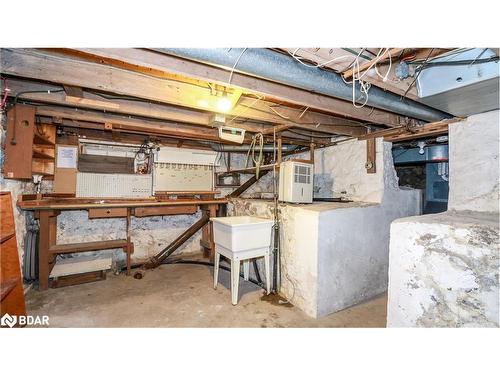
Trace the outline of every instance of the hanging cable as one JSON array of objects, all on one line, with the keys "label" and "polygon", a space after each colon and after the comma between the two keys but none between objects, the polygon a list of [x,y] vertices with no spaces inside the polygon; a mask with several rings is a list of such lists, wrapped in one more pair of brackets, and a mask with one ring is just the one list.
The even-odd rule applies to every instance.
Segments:
[{"label": "hanging cable", "polygon": [[248,48],[244,48],[239,56],[236,61],[231,70],[228,82],[228,85],[231,85],[231,83],[234,71],[239,61],[244,53],[247,49]]},{"label": "hanging cable", "polygon": [[[263,158],[263,154],[264,138],[262,133],[256,133],[253,137],[249,148],[247,154],[245,164],[245,168],[248,167],[248,162],[250,158],[251,153],[251,158],[255,166],[256,170],[256,178],[260,177],[259,176],[260,168]],[[257,141],[259,142],[258,149],[259,147],[258,154],[258,158],[255,157],[255,149],[257,146]]]}]

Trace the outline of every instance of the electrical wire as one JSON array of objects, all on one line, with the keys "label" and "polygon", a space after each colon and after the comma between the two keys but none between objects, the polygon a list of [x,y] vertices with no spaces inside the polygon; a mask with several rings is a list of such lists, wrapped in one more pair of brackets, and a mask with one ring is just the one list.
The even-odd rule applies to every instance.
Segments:
[{"label": "electrical wire", "polygon": [[422,67],[416,69],[421,70],[436,66],[460,66],[465,65],[480,64],[492,62],[498,62],[500,58],[499,56],[493,56],[488,58],[482,59],[472,59],[452,61],[441,61],[429,62],[422,64],[423,63],[408,62],[408,64],[413,64],[422,65]]},{"label": "electrical wire", "polygon": [[[403,100],[407,97],[406,96],[410,90],[416,82],[422,70],[419,70],[415,75],[415,76],[411,84],[409,85],[404,94],[401,98],[401,100]],[[429,53],[426,59],[424,60],[423,65],[424,67],[427,62],[432,54],[434,48],[432,48]]]},{"label": "electrical wire", "polygon": [[316,138],[332,138],[332,135],[327,136],[325,135],[320,135],[306,134],[299,132],[295,130],[289,129],[287,129],[287,131],[295,134],[309,137]]},{"label": "electrical wire", "polygon": [[[58,89],[56,90],[34,90],[24,91],[18,92],[15,96],[13,106],[17,104],[19,97],[26,94],[35,93],[46,93],[48,94],[60,92],[65,91],[62,89]],[[18,112],[14,111],[14,123],[11,141],[9,142],[13,145],[17,144],[16,135],[16,127],[17,113]]]},{"label": "electrical wire", "polygon": [[239,61],[244,53],[247,49],[248,48],[244,48],[239,56],[235,62],[231,70],[228,82],[228,85],[231,85],[231,83],[234,71]]},{"label": "electrical wire", "polygon": [[3,99],[0,100],[0,111],[3,112],[6,106],[8,94],[10,91],[9,87],[8,86],[7,80],[5,77],[1,77],[1,79],[3,83],[2,85],[4,94]]},{"label": "electrical wire", "polygon": [[[249,148],[247,154],[245,164],[245,168],[248,167],[248,163],[250,155],[251,153],[251,158],[254,163],[256,170],[256,176],[258,179],[261,163],[262,165],[263,155],[264,138],[262,134],[263,133],[256,133],[252,138],[252,140]],[[259,143],[259,146],[258,144],[259,150],[258,156],[259,157],[255,158],[255,149],[257,146],[257,139]]]}]

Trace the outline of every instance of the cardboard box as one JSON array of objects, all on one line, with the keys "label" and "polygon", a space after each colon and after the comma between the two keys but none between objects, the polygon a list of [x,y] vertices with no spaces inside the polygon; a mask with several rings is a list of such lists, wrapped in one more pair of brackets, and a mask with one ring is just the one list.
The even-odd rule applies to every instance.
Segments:
[{"label": "cardboard box", "polygon": [[77,163],[78,157],[78,146],[72,145],[57,144],[55,152],[56,158],[53,189],[54,193],[61,193],[76,194]]}]

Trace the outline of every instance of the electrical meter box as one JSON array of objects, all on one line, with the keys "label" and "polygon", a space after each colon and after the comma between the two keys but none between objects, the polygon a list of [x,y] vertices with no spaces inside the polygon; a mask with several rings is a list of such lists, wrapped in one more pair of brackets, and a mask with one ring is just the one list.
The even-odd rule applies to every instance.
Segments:
[{"label": "electrical meter box", "polygon": [[307,161],[302,161],[291,160],[280,163],[279,182],[279,201],[295,203],[312,203],[313,199],[313,179],[314,165]]}]

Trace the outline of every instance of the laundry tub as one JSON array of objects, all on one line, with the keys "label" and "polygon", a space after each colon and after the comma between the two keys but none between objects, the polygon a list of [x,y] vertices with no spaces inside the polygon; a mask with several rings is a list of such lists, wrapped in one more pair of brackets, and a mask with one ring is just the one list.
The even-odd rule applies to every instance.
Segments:
[{"label": "laundry tub", "polygon": [[225,257],[230,261],[231,267],[231,296],[232,304],[236,305],[238,301],[238,295],[240,271],[240,264],[243,263],[244,272],[244,279],[249,281],[249,260],[257,258],[264,257],[266,292],[270,294],[270,249],[272,228],[274,221],[272,220],[248,216],[234,216],[228,217],[211,218],[213,225],[213,235],[215,244],[214,265],[214,289],[217,289],[218,281],[218,274],[221,255]]},{"label": "laundry tub", "polygon": [[221,217],[211,218],[213,225],[213,235],[215,244],[232,251],[243,251],[258,248],[269,247],[271,243],[271,233],[274,222],[273,220],[249,216],[233,216],[231,217]]}]

